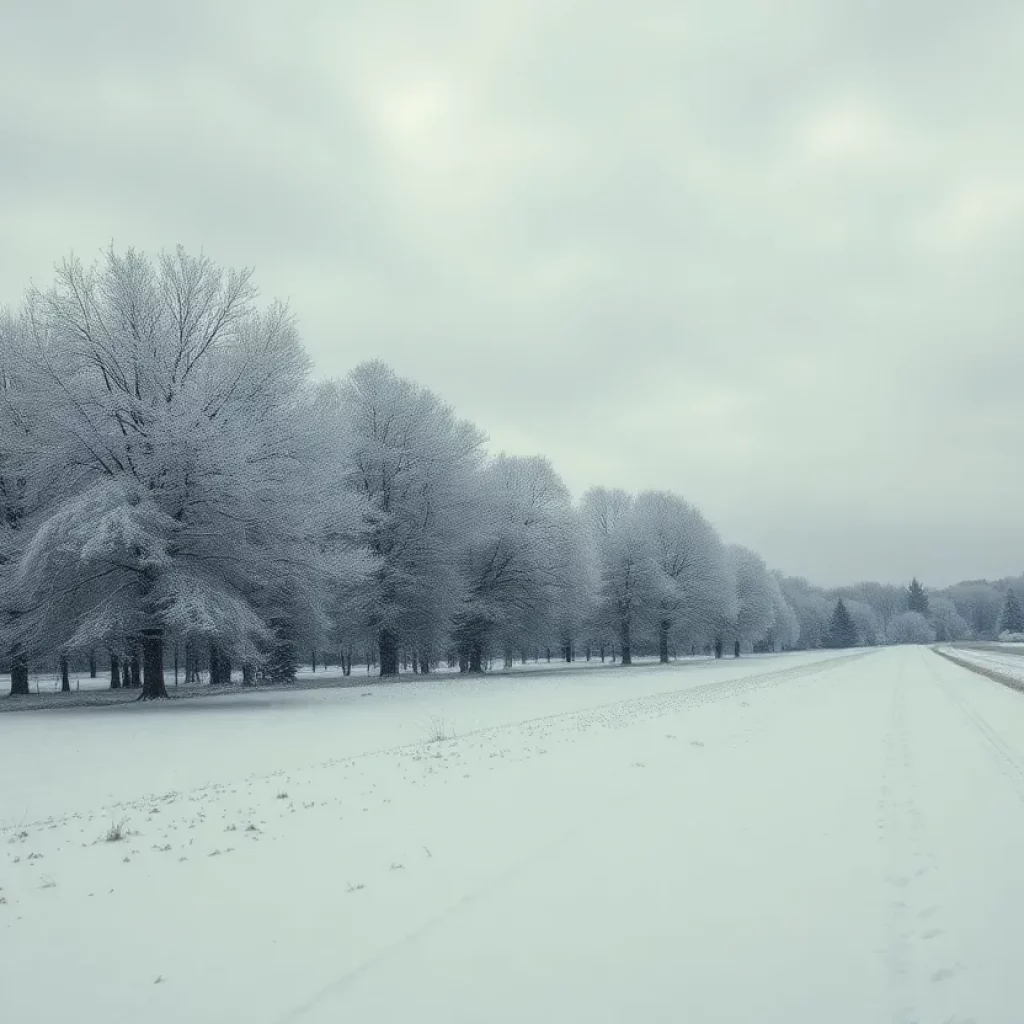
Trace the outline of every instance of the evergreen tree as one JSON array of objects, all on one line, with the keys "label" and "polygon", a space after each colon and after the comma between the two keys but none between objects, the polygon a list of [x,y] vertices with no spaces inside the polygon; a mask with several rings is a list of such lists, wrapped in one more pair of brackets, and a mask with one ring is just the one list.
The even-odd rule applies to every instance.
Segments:
[{"label": "evergreen tree", "polygon": [[1022,610],[1020,602],[1015,591],[1011,587],[1007,592],[1001,615],[1001,632],[1024,633],[1024,610]]},{"label": "evergreen tree", "polygon": [[827,646],[831,648],[849,648],[857,645],[858,639],[858,633],[857,628],[841,597],[837,602],[831,618],[827,642]]},{"label": "evergreen tree", "polygon": [[916,612],[922,615],[927,615],[928,611],[928,599],[923,587],[914,577],[907,591],[907,607],[908,611]]}]

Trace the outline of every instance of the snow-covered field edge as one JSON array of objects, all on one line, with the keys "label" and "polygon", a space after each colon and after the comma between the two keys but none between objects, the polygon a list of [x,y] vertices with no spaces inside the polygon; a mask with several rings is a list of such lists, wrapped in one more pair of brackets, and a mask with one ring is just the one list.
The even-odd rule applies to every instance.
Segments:
[{"label": "snow-covered field edge", "polygon": [[[345,689],[405,685],[426,681],[467,679],[466,675],[455,669],[440,669],[424,675],[402,670],[398,676],[381,678],[375,668],[369,673],[361,666],[347,677],[339,668],[322,669],[318,674],[303,666],[291,682],[264,682],[242,685],[240,672],[235,672],[232,684],[212,686],[207,683],[178,684],[167,680],[168,697],[172,700],[188,700],[252,695],[258,693],[286,693],[306,690]],[[114,707],[132,704],[140,700],[141,690],[129,688],[111,689],[105,677],[91,678],[84,674],[77,674],[71,678],[71,692],[61,692],[59,676],[51,673],[33,677],[31,694],[9,698],[10,674],[0,674],[0,713],[9,712]],[[596,673],[622,669],[622,663],[595,659],[590,661],[518,663],[510,668],[493,668],[482,674],[481,679],[515,676],[555,676],[584,670]],[[717,659],[702,655],[674,657],[669,665],[713,664]],[[627,669],[653,669],[661,665],[657,656],[638,656]],[[743,662],[783,657],[785,652],[746,654]],[[720,659],[719,664],[727,664],[735,659]]]},{"label": "snow-covered field edge", "polygon": [[[934,647],[935,653],[961,667],[983,676],[1024,694],[1024,659],[1019,668],[985,652],[945,647]],[[1013,655],[1020,661],[1019,655]]]}]

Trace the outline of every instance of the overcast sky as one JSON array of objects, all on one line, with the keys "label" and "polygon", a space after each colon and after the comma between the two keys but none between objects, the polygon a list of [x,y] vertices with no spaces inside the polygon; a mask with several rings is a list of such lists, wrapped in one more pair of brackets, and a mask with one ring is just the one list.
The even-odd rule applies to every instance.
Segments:
[{"label": "overcast sky", "polygon": [[674,489],[702,508],[728,539],[755,547],[772,565],[821,583],[919,576],[928,584],[1024,571],[1024,5],[1018,0],[703,0],[464,0],[273,3],[3,0],[0,39],[0,303],[15,303],[30,280],[45,284],[57,259],[71,251],[90,257],[109,241],[154,251],[180,242],[230,265],[254,265],[263,295],[290,299],[319,375],[338,375],[375,356],[435,390],[488,432],[495,450],[548,454],[577,495],[592,484]]}]

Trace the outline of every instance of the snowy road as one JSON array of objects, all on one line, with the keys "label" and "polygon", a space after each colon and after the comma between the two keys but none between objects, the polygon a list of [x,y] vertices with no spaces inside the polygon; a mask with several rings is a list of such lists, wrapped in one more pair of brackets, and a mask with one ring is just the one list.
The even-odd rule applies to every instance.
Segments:
[{"label": "snowy road", "polygon": [[[374,690],[213,712],[0,716],[0,820],[0,1012],[20,1022],[338,1022],[620,1022],[1020,1024],[1024,994],[1020,959],[1024,893],[1024,697],[917,647],[852,655],[800,655],[552,677]],[[458,728],[457,738],[423,743],[422,722],[439,728],[441,716]],[[165,783],[176,746],[183,766],[176,791],[140,800]],[[136,833],[119,842],[101,841],[112,820]],[[132,802],[100,811],[110,797]],[[123,787],[112,769],[121,752]]]}]

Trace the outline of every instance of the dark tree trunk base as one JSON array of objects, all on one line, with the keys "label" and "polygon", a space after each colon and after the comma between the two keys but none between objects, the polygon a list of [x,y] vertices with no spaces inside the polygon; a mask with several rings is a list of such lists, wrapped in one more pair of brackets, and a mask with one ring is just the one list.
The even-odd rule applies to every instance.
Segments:
[{"label": "dark tree trunk base", "polygon": [[399,675],[399,658],[397,638],[391,630],[382,629],[379,634],[378,641],[380,660],[380,666],[379,673],[380,677],[394,677]]},{"label": "dark tree trunk base", "polygon": [[163,637],[159,632],[153,631],[143,636],[142,640],[143,680],[142,691],[138,699],[143,700],[166,699],[168,695],[164,679],[163,650]]},{"label": "dark tree trunk base", "polygon": [[12,667],[10,696],[27,696],[31,693],[29,689],[28,666],[27,659],[22,655],[16,655]]}]

